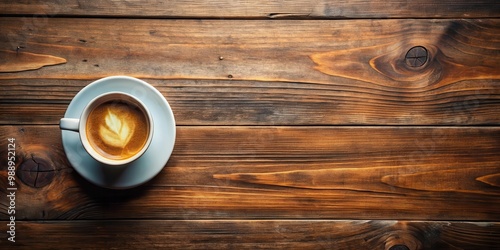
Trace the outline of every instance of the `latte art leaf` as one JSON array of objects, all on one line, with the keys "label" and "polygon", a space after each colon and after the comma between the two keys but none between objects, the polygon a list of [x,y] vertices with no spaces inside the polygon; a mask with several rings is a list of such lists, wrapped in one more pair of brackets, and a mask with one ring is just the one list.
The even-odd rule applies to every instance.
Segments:
[{"label": "latte art leaf", "polygon": [[121,148],[123,148],[127,145],[131,138],[133,134],[134,128],[134,124],[132,123],[129,124],[125,118],[121,118],[119,115],[115,114],[108,110],[108,113],[105,118],[105,124],[100,126],[99,133],[103,142],[110,146]]}]

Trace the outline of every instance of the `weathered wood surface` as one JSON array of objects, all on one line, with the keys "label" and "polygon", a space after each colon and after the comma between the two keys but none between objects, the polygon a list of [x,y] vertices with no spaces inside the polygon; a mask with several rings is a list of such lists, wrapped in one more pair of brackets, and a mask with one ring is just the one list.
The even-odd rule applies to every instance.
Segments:
[{"label": "weathered wood surface", "polygon": [[[314,21],[284,20],[278,21],[246,20],[153,20],[56,18],[37,23],[32,19],[12,18],[0,18],[0,24],[4,33],[0,46],[14,50],[19,46],[23,47],[22,51],[64,57],[69,63],[28,72],[1,74],[0,79],[46,78],[53,79],[93,79],[110,75],[126,74],[143,78],[166,79],[221,79],[296,82],[327,84],[335,82],[351,85],[368,84],[375,90],[395,88],[414,91],[431,90],[461,81],[499,79],[500,75],[497,60],[499,53],[500,21],[495,19],[451,20],[372,20]],[[429,52],[429,63],[423,67],[411,68],[405,64],[404,58],[409,49],[415,46],[425,46]]]},{"label": "weathered wood surface", "polygon": [[116,221],[104,220],[102,221],[73,221],[19,222],[19,231],[26,232],[17,238],[24,248],[44,246],[50,246],[58,242],[57,248],[93,248],[97,245],[107,249],[134,249],[150,247],[168,249],[313,249],[358,249],[385,250],[402,244],[411,249],[495,249],[500,235],[500,223],[492,223],[393,221],[374,221],[290,220],[283,221],[275,220],[223,220],[217,221],[195,220],[134,220]]},{"label": "weathered wood surface", "polygon": [[[490,0],[473,1],[334,1],[154,1],[12,1],[0,0],[0,196],[6,197],[7,138],[16,138],[16,205],[17,243],[11,244],[2,236],[1,244],[25,249],[46,248],[102,248],[154,248],[235,249],[279,248],[292,249],[497,249],[500,241],[500,87],[500,4]],[[160,90],[172,106],[178,126],[178,137],[172,157],[158,176],[144,185],[130,190],[109,190],[96,187],[81,178],[69,165],[63,150],[57,124],[74,95],[91,81],[108,75],[129,75],[144,79]],[[8,220],[6,199],[0,199],[0,221]],[[429,54],[407,53],[415,46],[424,46]],[[406,62],[423,62],[423,66],[415,67]]]},{"label": "weathered wood surface", "polygon": [[[500,53],[500,22],[496,19],[452,20],[389,20],[309,21],[287,20],[276,21],[248,20],[150,20],[57,18],[44,20],[38,24],[28,18],[0,18],[0,25],[6,35],[0,37],[0,47],[16,50],[65,58],[68,63],[35,70],[1,74],[0,99],[1,124],[9,124],[13,117],[19,124],[57,124],[73,95],[92,80],[109,75],[130,75],[145,79],[160,89],[173,105],[179,125],[470,125],[499,124],[500,91],[497,87],[500,76],[498,58]],[[405,64],[405,55],[412,46],[425,46],[429,52],[428,63],[421,67],[413,68]],[[19,113],[12,110],[12,102],[22,107],[24,111]],[[7,67],[15,61],[0,62]],[[32,112],[29,117],[22,112]]]},{"label": "weathered wood surface", "polygon": [[[96,188],[80,178],[67,163],[61,144],[60,132],[57,126],[1,126],[0,155],[6,155],[8,137],[16,138],[18,164],[33,160],[55,173],[43,188],[34,188],[18,180],[19,189],[17,197],[19,219],[35,220],[42,219],[216,219],[238,218],[255,219],[274,218],[335,219],[468,220],[500,221],[500,177],[499,155],[500,147],[500,128],[458,128],[341,127],[209,127],[205,126],[179,127],[177,141],[172,157],[162,172],[151,182],[134,190],[114,191]],[[0,183],[6,187],[6,164],[2,160]],[[7,218],[5,209],[0,209],[1,219]],[[18,178],[26,178],[25,174],[18,170]],[[3,199],[1,208],[7,205]]]},{"label": "weathered wood surface", "polygon": [[[497,86],[499,80],[481,80],[457,82],[440,88],[414,92],[410,89],[389,88],[374,90],[371,84],[346,85],[336,82],[328,84],[210,80],[164,80],[144,79],[157,88],[167,99],[172,107],[178,125],[402,125],[493,125],[500,124],[500,90]],[[3,80],[0,86],[0,124],[10,124],[14,121],[18,124],[58,124],[72,98],[80,90],[93,80],[25,79]]]},{"label": "weathered wood surface", "polygon": [[80,1],[76,0],[56,1],[18,1],[0,0],[0,14],[23,15],[34,14],[38,17],[62,15],[76,16],[81,15],[85,16],[150,17],[189,18],[323,18],[335,19],[356,18],[462,18],[500,17],[500,7],[497,1],[491,0],[478,0],[474,1],[460,0],[444,0],[440,1],[424,0],[405,1],[399,0],[388,0],[366,1],[355,0],[347,1],[307,0],[286,1],[278,0],[269,1],[263,0],[244,1],[240,0],[213,0],[195,1],[183,0],[165,1],[151,0],[146,2],[138,0],[119,1],[105,0],[92,0]]}]

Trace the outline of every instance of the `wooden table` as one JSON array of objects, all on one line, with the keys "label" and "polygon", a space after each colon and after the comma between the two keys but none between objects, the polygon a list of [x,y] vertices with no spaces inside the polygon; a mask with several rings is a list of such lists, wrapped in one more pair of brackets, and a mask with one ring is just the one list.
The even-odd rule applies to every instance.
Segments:
[{"label": "wooden table", "polygon": [[[14,1],[0,0],[0,209],[2,249],[79,248],[251,249],[264,248],[305,249],[498,249],[500,240],[500,7],[494,0],[467,1],[463,0],[369,1],[190,1],[185,0],[169,1]],[[58,123],[75,94],[92,81],[109,75],[128,75],[145,80],[158,89],[171,104],[177,123],[177,138],[173,154],[159,175],[142,186],[127,190],[110,190],[92,185],[73,170],[64,152]]]}]

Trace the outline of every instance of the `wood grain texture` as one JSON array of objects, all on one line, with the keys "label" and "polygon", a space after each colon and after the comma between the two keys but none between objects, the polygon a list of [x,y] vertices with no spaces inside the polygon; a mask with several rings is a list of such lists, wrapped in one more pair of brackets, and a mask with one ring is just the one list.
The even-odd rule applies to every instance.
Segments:
[{"label": "wood grain texture", "polygon": [[[18,230],[23,233],[18,236],[18,241],[22,244],[21,249],[46,248],[57,246],[57,248],[80,248],[91,249],[95,248],[140,249],[148,248],[187,249],[358,249],[387,250],[394,246],[403,244],[412,249],[496,249],[500,232],[500,225],[496,223],[393,221],[364,221],[304,220],[220,220],[216,221],[208,220],[136,220],[114,221],[104,220],[102,221],[70,221],[19,222]],[[465,241],[463,235],[468,235]]]},{"label": "wood grain texture", "polygon": [[[131,75],[149,81],[169,99],[180,125],[466,125],[499,125],[500,91],[497,87],[500,77],[499,21],[495,19],[463,20],[361,20],[339,21],[269,21],[166,20],[82,19],[50,19],[36,26],[21,18],[0,18],[0,25],[6,32],[0,38],[0,46],[14,50],[21,44],[26,52],[56,55],[67,59],[67,64],[21,73],[1,74],[0,124],[9,124],[7,117],[12,117],[20,124],[57,124],[72,96],[92,80],[109,75]],[[426,47],[430,53],[427,65],[416,68],[409,67],[404,61],[407,50],[417,45]],[[34,115],[29,116],[12,111],[10,103],[15,103]]]},{"label": "wood grain texture", "polygon": [[[21,249],[66,248],[267,249],[497,249],[500,241],[500,87],[500,4],[493,0],[337,1],[238,1],[222,0],[200,1],[115,0],[13,1],[0,0],[0,68],[11,73],[0,73],[0,196],[6,196],[8,138],[16,138],[16,217],[17,243],[8,245]],[[109,190],[96,187],[80,177],[67,162],[57,124],[74,95],[93,80],[110,75],[131,75],[148,81],[168,99],[175,113],[178,126],[177,143],[171,159],[159,175],[145,185],[129,190]],[[408,50],[421,45],[428,53],[420,68],[407,64]],[[0,221],[8,220],[7,200],[0,198]]]},{"label": "wood grain texture", "polygon": [[[375,91],[366,84],[355,86],[334,83],[326,84],[211,80],[164,80],[144,79],[158,89],[168,100],[174,112],[177,124],[182,125],[379,125],[489,125],[500,124],[500,89],[496,87],[498,81],[484,80],[459,82],[433,90],[414,93],[410,90],[400,90],[395,93],[390,89]],[[0,124],[10,124],[14,121],[18,124],[58,124],[73,97],[92,80],[26,79],[2,80],[0,86]]]},{"label": "wood grain texture", "polygon": [[[66,64],[35,71],[1,75],[0,79],[46,78],[53,79],[93,79],[104,76],[126,74],[143,78],[164,79],[223,79],[242,80],[296,82],[323,84],[335,83],[349,85],[369,84],[374,91],[389,88],[419,92],[446,86],[457,81],[474,80],[496,80],[500,78],[498,68],[500,27],[498,19],[448,20],[372,20],[334,21],[304,21],[284,20],[271,22],[258,20],[235,20],[228,22],[221,20],[148,20],[55,18],[33,26],[32,21],[19,18],[0,18],[0,25],[4,31],[0,41],[0,46],[5,49],[23,46],[26,52],[54,55],[68,59]],[[430,53],[430,63],[423,68],[411,69],[400,63],[409,49],[417,45],[427,46]],[[462,75],[456,70],[465,70]]]},{"label": "wood grain texture", "polygon": [[338,1],[315,0],[311,1],[304,0],[290,1],[275,0],[271,1],[257,0],[246,1],[216,0],[193,1],[185,0],[165,1],[151,0],[145,1],[135,0],[119,1],[109,0],[101,1],[95,0],[79,1],[75,0],[59,1],[16,1],[0,0],[0,14],[33,15],[40,17],[61,15],[66,16],[95,16],[160,17],[193,18],[322,18],[336,19],[357,18],[443,18],[499,17],[500,8],[497,2],[492,0],[480,0],[472,2],[464,0],[447,0],[439,1],[425,0],[405,1],[399,0],[381,1],[364,1],[360,0]]},{"label": "wood grain texture", "polygon": [[[418,127],[233,127],[178,127],[177,140],[173,154],[167,165],[155,179],[143,186],[132,190],[116,191],[97,188],[79,177],[68,164],[61,145],[60,132],[57,126],[1,126],[0,154],[5,155],[7,138],[16,137],[18,164],[31,159],[44,159],[55,173],[51,183],[38,189],[18,181],[19,190],[17,197],[19,219],[176,219],[299,219],[348,219],[471,220],[498,221],[500,217],[499,160],[500,128],[444,127],[440,128]],[[0,175],[0,185],[6,186],[6,165],[2,161]],[[0,218],[6,219],[6,202],[1,200]]]}]

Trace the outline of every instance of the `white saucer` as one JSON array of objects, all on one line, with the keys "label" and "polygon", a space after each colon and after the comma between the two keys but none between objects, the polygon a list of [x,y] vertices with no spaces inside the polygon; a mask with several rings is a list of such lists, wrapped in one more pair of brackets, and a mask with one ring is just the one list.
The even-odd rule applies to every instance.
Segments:
[{"label": "white saucer", "polygon": [[143,81],[132,77],[124,76],[112,76],[95,81],[82,89],[72,100],[65,114],[64,118],[79,118],[86,104],[95,97],[101,94],[112,91],[119,91],[131,94],[141,100],[150,111],[153,117],[154,127],[154,133],[152,141],[149,147],[141,157],[134,161],[124,166],[111,166],[105,165],[97,161],[87,153],[82,144],[79,137],[79,133],[61,129],[63,146],[70,163],[79,174],[89,181],[99,186],[114,189],[122,189],[131,188],[142,184],[150,180],[160,172],[166,164],[173,150],[175,141],[176,131],[175,120],[171,109],[168,103],[161,93],[155,88],[149,84]]}]

